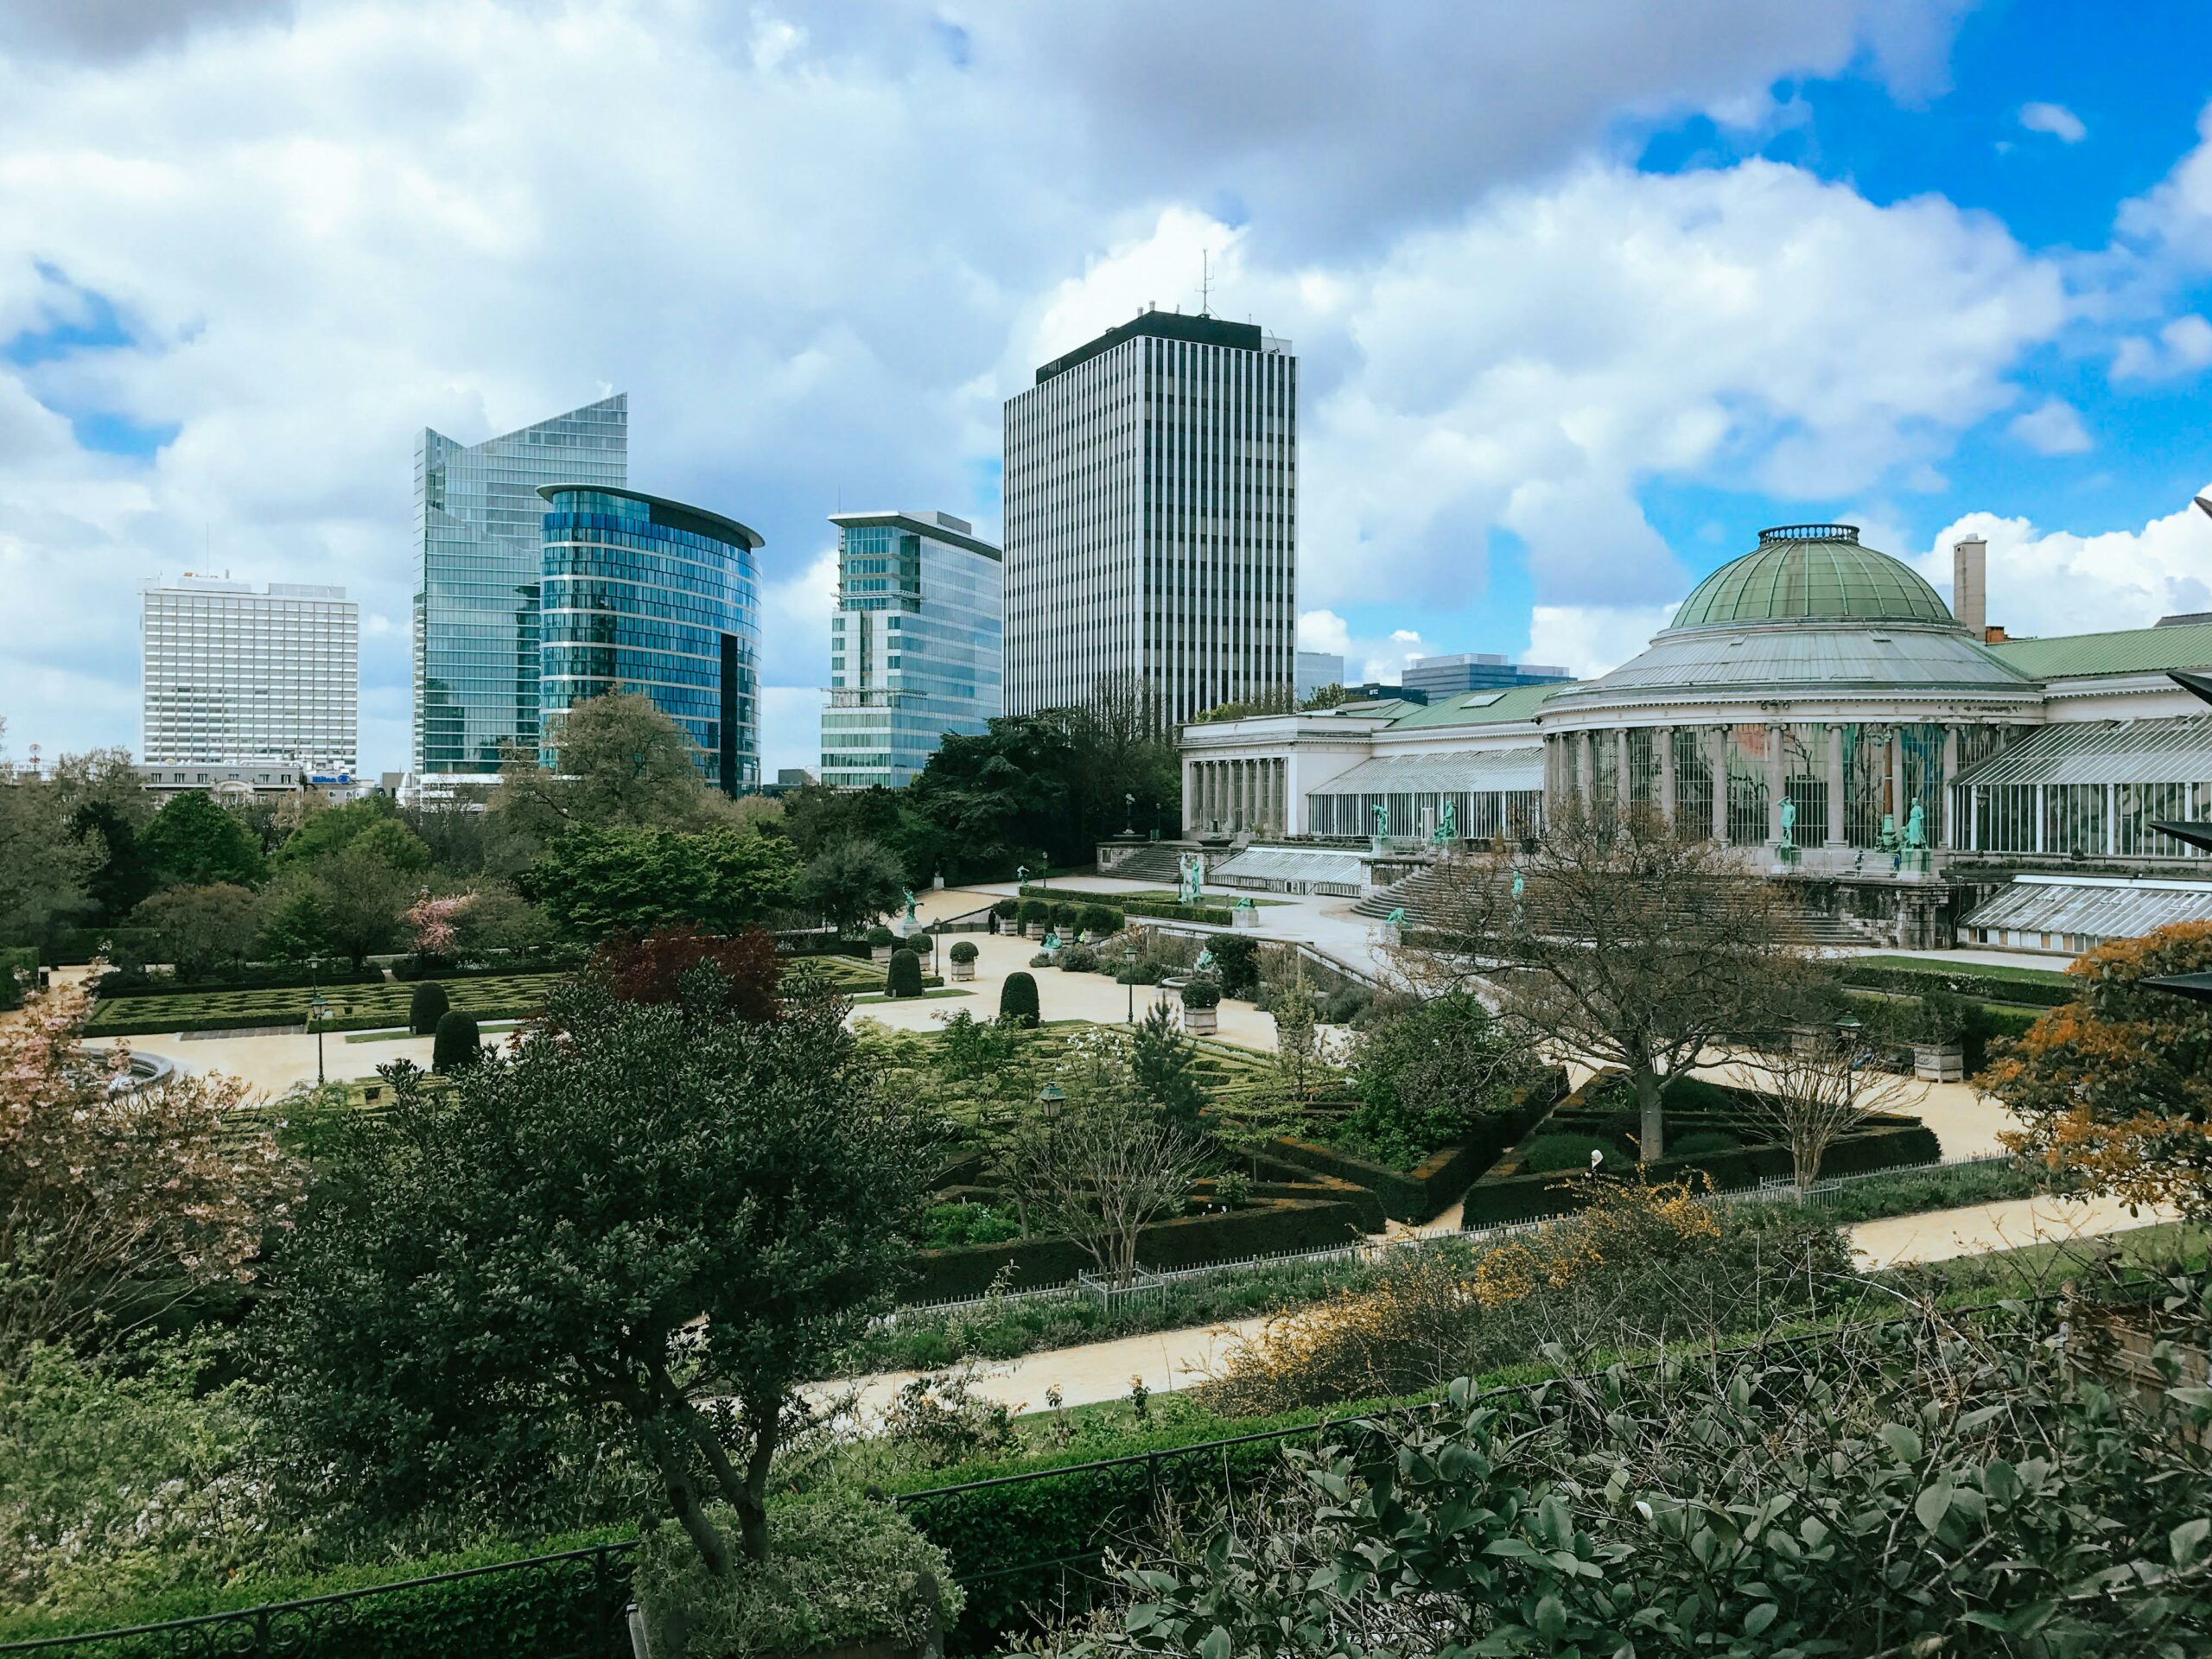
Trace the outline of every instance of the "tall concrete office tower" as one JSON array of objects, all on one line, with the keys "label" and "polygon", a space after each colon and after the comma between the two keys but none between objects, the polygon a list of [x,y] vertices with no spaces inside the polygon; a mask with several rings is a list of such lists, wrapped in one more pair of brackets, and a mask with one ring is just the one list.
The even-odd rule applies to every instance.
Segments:
[{"label": "tall concrete office tower", "polygon": [[468,447],[427,428],[418,437],[415,464],[415,554],[419,563],[413,621],[413,766],[417,774],[495,775],[509,742],[536,749],[540,727],[540,585],[543,485],[626,486],[627,395],[619,395]]},{"label": "tall concrete office tower", "polygon": [[286,760],[308,771],[351,774],[358,763],[359,608],[341,587],[270,584],[257,592],[251,584],[186,576],[175,583],[147,582],[143,588],[143,760],[155,765]]},{"label": "tall concrete office tower", "polygon": [[1150,310],[1037,370],[1036,383],[1004,406],[1006,707],[1011,715],[1083,702],[1103,676],[1135,675],[1158,697],[1163,720],[1178,722],[1212,706],[1294,684],[1296,602],[1296,362],[1289,343],[1249,324]]},{"label": "tall concrete office tower", "polygon": [[973,535],[970,523],[939,512],[878,512],[832,514],[840,531],[838,607],[831,619],[830,689],[821,719],[821,780],[836,787],[903,786],[918,774],[946,734],[982,735],[988,720],[1002,713],[1001,550]]}]

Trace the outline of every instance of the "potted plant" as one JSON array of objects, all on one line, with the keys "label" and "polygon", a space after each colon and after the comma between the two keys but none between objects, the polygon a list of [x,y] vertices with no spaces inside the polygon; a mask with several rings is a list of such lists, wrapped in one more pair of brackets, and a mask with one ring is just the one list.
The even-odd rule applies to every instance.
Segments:
[{"label": "potted plant", "polygon": [[1051,905],[1045,900],[1035,899],[1024,899],[1020,904],[1018,915],[1024,936],[1031,939],[1041,939],[1051,919]]},{"label": "potted plant", "polygon": [[1218,984],[1211,979],[1196,977],[1181,987],[1179,997],[1182,1028],[1191,1034],[1212,1034],[1217,1031],[1217,1011],[1221,993]]},{"label": "potted plant", "polygon": [[1020,901],[1013,897],[997,900],[991,907],[991,926],[995,932],[1010,931],[1016,920],[1020,907]]},{"label": "potted plant", "polygon": [[1940,985],[1923,994],[1907,1026],[1907,1038],[1912,1051],[1916,1078],[1944,1082],[1962,1081],[1965,1076],[1965,1037],[1974,1012],[1964,998]]},{"label": "potted plant", "polygon": [[868,930],[866,938],[874,961],[888,963],[897,943],[896,937],[888,927],[879,925]]},{"label": "potted plant", "polygon": [[934,949],[934,938],[925,931],[918,930],[907,934],[903,941],[905,947],[915,952],[917,956],[925,960],[932,955]]},{"label": "potted plant", "polygon": [[976,972],[976,963],[979,955],[978,947],[971,941],[963,940],[954,944],[948,952],[951,968],[951,976],[954,981],[973,981]]}]

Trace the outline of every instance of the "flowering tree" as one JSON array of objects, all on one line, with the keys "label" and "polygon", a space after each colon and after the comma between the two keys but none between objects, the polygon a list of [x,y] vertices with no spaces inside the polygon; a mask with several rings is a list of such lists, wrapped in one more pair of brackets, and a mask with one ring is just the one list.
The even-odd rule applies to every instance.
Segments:
[{"label": "flowering tree", "polygon": [[1975,1080],[2021,1118],[2026,1127],[2007,1141],[2014,1148],[2133,1204],[2168,1204],[2195,1217],[2212,1215],[2212,1005],[2170,995],[2142,982],[2155,976],[2212,970],[2212,921],[2172,925],[2140,938],[2112,941],[2084,955],[2068,969],[2079,985],[2073,1001],[2044,1014]]},{"label": "flowering tree", "polygon": [[457,939],[456,918],[471,906],[474,898],[473,893],[445,897],[422,897],[404,912],[404,918],[412,935],[415,951],[419,957],[443,957],[451,955]]},{"label": "flowering tree", "polygon": [[0,1027],[0,1365],[12,1369],[35,1344],[102,1342],[155,1318],[198,1286],[227,1278],[247,1280],[264,1228],[284,1224],[296,1187],[296,1171],[266,1133],[245,1129],[228,1120],[245,1098],[245,1084],[223,1076],[181,1076],[140,1090],[127,1090],[128,1057],[119,1047],[104,1058],[87,1055],[79,1044],[90,1001],[73,986],[44,995]]}]

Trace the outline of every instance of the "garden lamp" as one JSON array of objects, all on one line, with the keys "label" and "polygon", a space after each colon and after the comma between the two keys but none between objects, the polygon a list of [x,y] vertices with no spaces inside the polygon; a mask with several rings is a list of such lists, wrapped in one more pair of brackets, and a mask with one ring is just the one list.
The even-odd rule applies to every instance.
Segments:
[{"label": "garden lamp", "polygon": [[1047,1121],[1058,1120],[1066,1097],[1065,1092],[1056,1085],[1049,1084],[1041,1090],[1039,1098]]},{"label": "garden lamp", "polygon": [[1125,982],[1128,988],[1128,1022],[1135,1026],[1134,1004],[1135,970],[1137,960],[1137,951],[1133,943],[1124,950],[1125,967]]},{"label": "garden lamp", "polygon": [[324,1058],[324,1039],[323,1027],[328,1013],[328,1006],[317,989],[311,1002],[309,1012],[317,1039],[318,1086],[323,1085],[326,1081]]}]

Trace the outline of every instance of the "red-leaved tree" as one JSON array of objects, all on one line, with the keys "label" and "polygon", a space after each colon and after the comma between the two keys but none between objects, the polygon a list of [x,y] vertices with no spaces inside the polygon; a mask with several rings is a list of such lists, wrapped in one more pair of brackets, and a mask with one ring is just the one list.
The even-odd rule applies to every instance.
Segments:
[{"label": "red-leaved tree", "polygon": [[620,937],[599,947],[593,964],[607,975],[617,1000],[645,1004],[677,1001],[683,976],[701,963],[711,962],[730,983],[728,1009],[739,1018],[756,1021],[774,1020],[779,1013],[779,991],[782,969],[771,937],[754,928],[733,935],[711,934],[685,924],[661,930],[642,938]]}]

